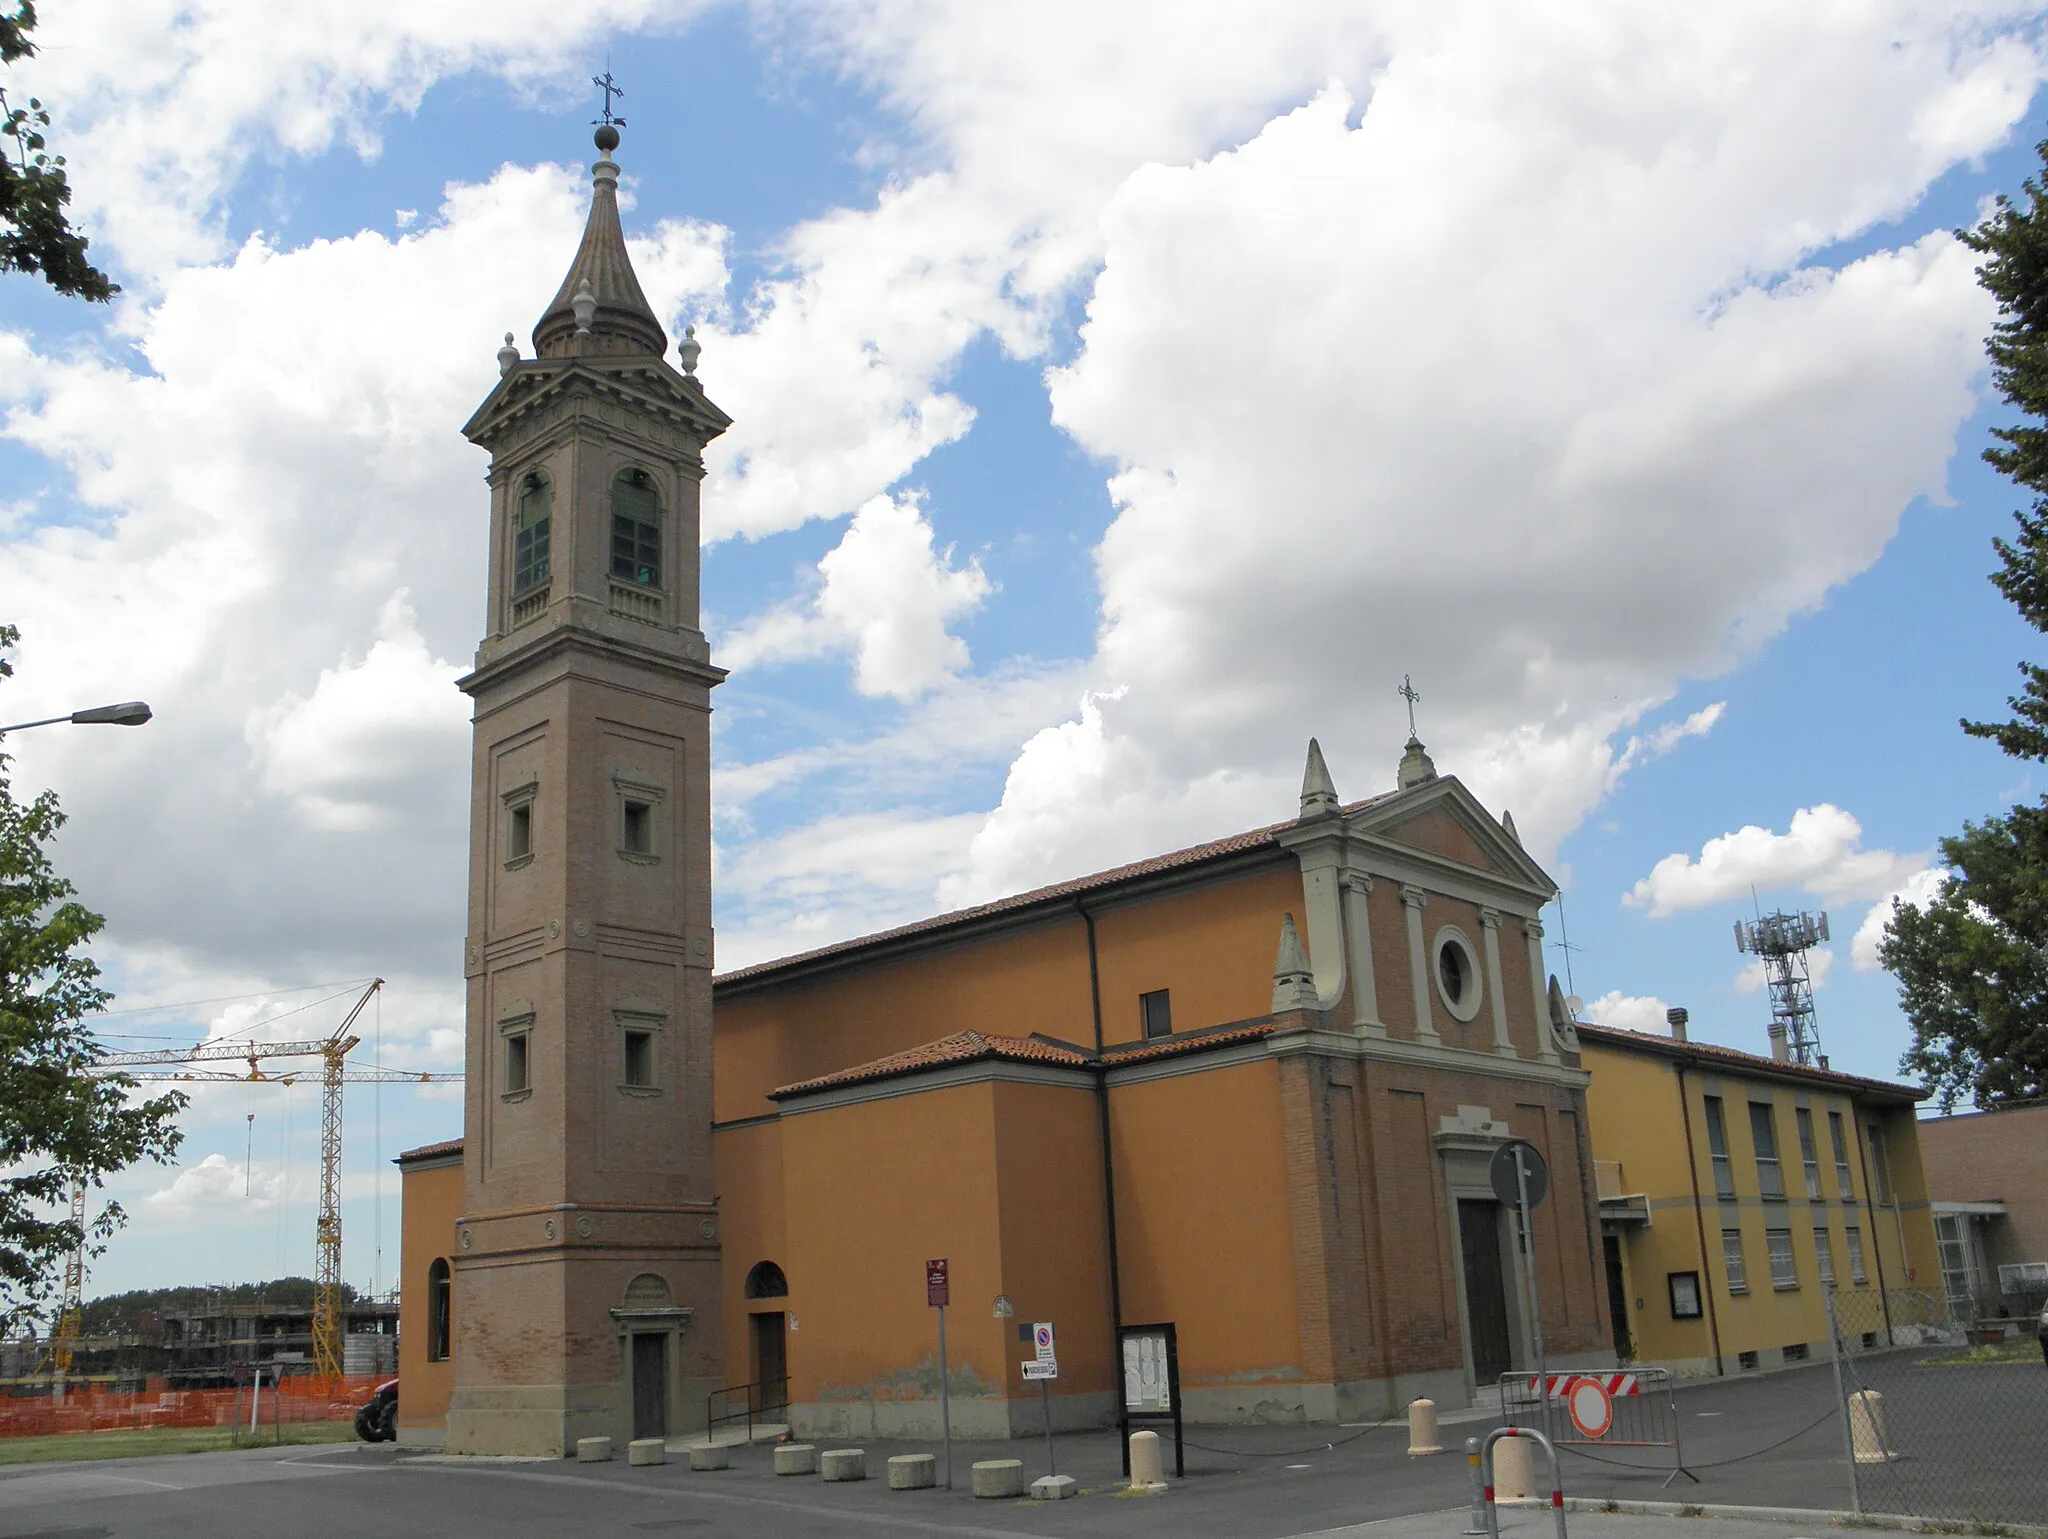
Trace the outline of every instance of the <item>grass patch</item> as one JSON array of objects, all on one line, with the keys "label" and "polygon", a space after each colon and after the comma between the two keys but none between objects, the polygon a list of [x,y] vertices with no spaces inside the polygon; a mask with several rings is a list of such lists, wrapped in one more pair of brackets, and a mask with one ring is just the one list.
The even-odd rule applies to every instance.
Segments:
[{"label": "grass patch", "polygon": [[[73,1433],[0,1439],[0,1465],[46,1462],[89,1461],[223,1451],[235,1448],[273,1445],[273,1435],[267,1427],[258,1439],[230,1428],[163,1428]],[[333,1443],[354,1439],[353,1427],[348,1421],[289,1424],[282,1429],[282,1442],[289,1445]]]},{"label": "grass patch", "polygon": [[2043,1362],[2040,1342],[2032,1336],[2020,1336],[1989,1346],[1967,1348],[1941,1356],[1922,1359],[1920,1367],[1979,1366],[2005,1364],[2029,1364],[2039,1367]]}]

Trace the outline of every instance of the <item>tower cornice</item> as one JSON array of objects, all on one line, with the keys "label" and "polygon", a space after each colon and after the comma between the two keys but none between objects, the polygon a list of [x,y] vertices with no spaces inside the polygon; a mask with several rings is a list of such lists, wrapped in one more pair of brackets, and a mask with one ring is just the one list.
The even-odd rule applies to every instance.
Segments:
[{"label": "tower cornice", "polygon": [[615,357],[602,356],[522,361],[509,370],[461,430],[468,440],[496,454],[499,444],[510,435],[532,436],[541,415],[567,406],[580,387],[602,402],[608,400],[671,426],[694,444],[708,443],[731,425],[732,419],[708,399],[701,386],[657,357]]}]

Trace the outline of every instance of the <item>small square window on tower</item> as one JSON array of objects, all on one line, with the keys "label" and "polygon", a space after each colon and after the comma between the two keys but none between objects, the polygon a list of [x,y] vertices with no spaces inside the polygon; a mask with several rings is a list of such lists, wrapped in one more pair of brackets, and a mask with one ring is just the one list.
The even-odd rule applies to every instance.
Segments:
[{"label": "small square window on tower", "polygon": [[660,805],[665,795],[664,789],[639,775],[615,774],[613,781],[618,800],[618,853],[621,859],[638,864],[653,864],[659,861],[659,837],[657,824]]},{"label": "small square window on tower", "polygon": [[1170,1000],[1170,991],[1164,989],[1140,994],[1141,1014],[1144,1038],[1149,1039],[1169,1036],[1172,1031]]},{"label": "small square window on tower", "polygon": [[620,1010],[613,1013],[620,1032],[621,1068],[620,1088],[623,1092],[646,1094],[658,1090],[658,1040],[665,1019],[659,1014],[634,1010]]},{"label": "small square window on tower", "polygon": [[504,808],[503,863],[508,870],[530,863],[534,857],[534,810],[538,783],[529,781],[503,793],[501,800]]},{"label": "small square window on tower", "polygon": [[530,1053],[530,1038],[534,1017],[529,1013],[499,1021],[502,1056],[500,1094],[505,1099],[523,1098],[531,1092]]}]

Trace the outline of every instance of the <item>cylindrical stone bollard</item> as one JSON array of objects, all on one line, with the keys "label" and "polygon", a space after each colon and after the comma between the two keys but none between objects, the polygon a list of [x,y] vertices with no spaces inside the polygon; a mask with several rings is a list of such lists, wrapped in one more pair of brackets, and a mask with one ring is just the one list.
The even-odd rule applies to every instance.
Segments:
[{"label": "cylindrical stone bollard", "polygon": [[577,1462],[605,1462],[611,1460],[613,1456],[611,1439],[607,1436],[597,1436],[577,1439],[575,1457]]},{"label": "cylindrical stone bollard", "polygon": [[1855,1463],[1884,1463],[1897,1456],[1890,1444],[1883,1405],[1883,1394],[1874,1390],[1863,1390],[1848,1395],[1849,1422]]},{"label": "cylindrical stone bollard", "polygon": [[936,1456],[929,1454],[908,1454],[889,1457],[887,1464],[887,1485],[890,1490],[932,1489],[936,1484]]},{"label": "cylindrical stone bollard", "polygon": [[773,1450],[773,1473],[778,1476],[806,1475],[816,1473],[818,1469],[818,1459],[815,1444],[777,1444]]},{"label": "cylindrical stone bollard", "polygon": [[693,1445],[689,1451],[689,1468],[693,1471],[712,1471],[731,1469],[731,1445],[724,1444]]},{"label": "cylindrical stone bollard", "polygon": [[1427,1398],[1418,1398],[1410,1403],[1408,1411],[1410,1442],[1407,1452],[1411,1456],[1439,1454],[1444,1451],[1438,1441],[1435,1401]]},{"label": "cylindrical stone bollard", "polygon": [[826,1482],[857,1481],[866,1479],[864,1449],[828,1449],[821,1454],[821,1473]]},{"label": "cylindrical stone bollard", "polygon": [[632,1439],[628,1444],[628,1461],[630,1466],[654,1466],[666,1464],[666,1441],[660,1438]]},{"label": "cylindrical stone bollard", "polygon": [[1164,1485],[1162,1454],[1158,1433],[1147,1430],[1130,1434],[1130,1485],[1132,1490],[1145,1490]]},{"label": "cylindrical stone bollard", "polygon": [[1025,1488],[1022,1460],[990,1460],[974,1462],[971,1470],[973,1495],[977,1498],[990,1499],[1013,1498],[1022,1496]]},{"label": "cylindrical stone bollard", "polygon": [[1496,1504],[1522,1506],[1547,1505],[1547,1500],[1537,1494],[1533,1472],[1533,1440],[1518,1435],[1499,1438],[1493,1446],[1492,1470]]},{"label": "cylindrical stone bollard", "polygon": [[1467,1528],[1462,1532],[1469,1536],[1482,1536],[1488,1533],[1485,1505],[1482,1448],[1482,1440],[1475,1437],[1466,1440],[1464,1445],[1468,1463],[1471,1492],[1471,1504]]}]

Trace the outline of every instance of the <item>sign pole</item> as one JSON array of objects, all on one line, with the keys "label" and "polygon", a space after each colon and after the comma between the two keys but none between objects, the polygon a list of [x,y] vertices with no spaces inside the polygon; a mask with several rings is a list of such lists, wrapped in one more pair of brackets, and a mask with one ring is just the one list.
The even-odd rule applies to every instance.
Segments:
[{"label": "sign pole", "polygon": [[1523,1249],[1529,1287],[1533,1344],[1537,1362],[1538,1390],[1542,1429],[1547,1439],[1551,1430],[1549,1390],[1533,1233],[1533,1218],[1529,1196],[1529,1173],[1525,1158],[1525,1146],[1518,1141],[1513,1147],[1518,1190]]},{"label": "sign pole", "polygon": [[941,1382],[942,1439],[944,1448],[945,1488],[950,1491],[953,1487],[950,1429],[950,1376],[947,1349],[946,1326],[946,1307],[942,1303],[938,1308],[938,1329]]},{"label": "sign pole", "polygon": [[1042,1407],[1045,1421],[1045,1429],[1048,1457],[1048,1475],[1057,1475],[1054,1459],[1053,1432],[1050,1415],[1049,1390],[1049,1379],[1040,1379]]}]

